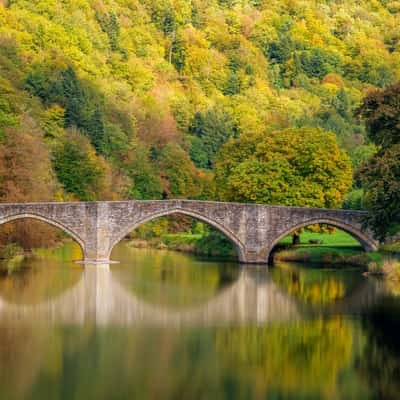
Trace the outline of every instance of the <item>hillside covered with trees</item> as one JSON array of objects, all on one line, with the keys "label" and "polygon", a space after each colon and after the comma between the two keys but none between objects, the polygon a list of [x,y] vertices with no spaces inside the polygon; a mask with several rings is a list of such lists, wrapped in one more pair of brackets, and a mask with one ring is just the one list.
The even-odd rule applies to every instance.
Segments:
[{"label": "hillside covered with trees", "polygon": [[0,0],[0,201],[80,200],[188,198],[269,202],[279,204],[333,207],[362,207],[362,179],[351,182],[352,173],[373,156],[381,145],[368,131],[368,115],[358,109],[370,90],[382,90],[400,81],[400,2],[383,0],[31,0]]}]

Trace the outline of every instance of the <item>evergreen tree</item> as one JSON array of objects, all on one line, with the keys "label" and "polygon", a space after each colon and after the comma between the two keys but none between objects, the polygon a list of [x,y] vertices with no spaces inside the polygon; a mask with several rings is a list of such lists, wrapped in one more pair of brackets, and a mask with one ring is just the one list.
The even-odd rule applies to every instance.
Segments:
[{"label": "evergreen tree", "polygon": [[61,73],[60,91],[57,96],[65,109],[65,128],[75,126],[79,128],[83,128],[85,124],[83,113],[87,104],[86,96],[82,87],[76,76],[74,69],[70,66]]},{"label": "evergreen tree", "polygon": [[[196,142],[197,154],[202,154],[202,164],[204,161],[204,154],[207,154],[207,168],[212,168],[214,160],[221,147],[226,143],[228,139],[236,134],[236,128],[235,123],[230,114],[219,108],[215,108],[204,112],[196,112],[193,123],[190,129],[191,133],[201,139],[201,146],[199,142]],[[199,162],[199,159],[193,161]]]}]

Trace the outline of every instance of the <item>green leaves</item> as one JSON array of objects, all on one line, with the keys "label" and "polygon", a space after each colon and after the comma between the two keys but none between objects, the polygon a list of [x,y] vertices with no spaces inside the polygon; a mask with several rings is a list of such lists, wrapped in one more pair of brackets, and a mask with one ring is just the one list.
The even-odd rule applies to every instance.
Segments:
[{"label": "green leaves", "polygon": [[9,102],[4,98],[1,95],[1,91],[0,94],[0,141],[6,135],[5,128],[15,126],[17,123],[17,119],[16,115],[12,112]]},{"label": "green leaves", "polygon": [[367,95],[358,111],[358,113],[364,120],[366,124],[369,138],[378,146],[384,149],[388,148],[393,145],[400,143],[400,84],[399,84],[388,87],[383,91],[375,91],[371,92]]},{"label": "green leaves", "polygon": [[107,167],[103,159],[97,156],[92,148],[85,138],[75,131],[70,131],[57,145],[53,152],[53,167],[61,184],[66,192],[83,201],[92,201],[100,199],[104,196],[107,189]]},{"label": "green leaves", "polygon": [[377,154],[367,163],[362,166],[360,170],[361,181],[366,192],[365,201],[367,207],[370,213],[366,221],[368,225],[374,232],[377,238],[382,241],[400,231],[400,144],[397,144],[383,152]]},{"label": "green leaves", "polygon": [[[353,166],[359,166],[375,149],[364,140],[365,128],[354,118],[353,109],[358,106],[362,95],[371,84],[381,86],[400,78],[398,67],[400,14],[389,12],[392,8],[378,2],[362,1],[312,3],[250,0],[244,1],[156,0],[91,2],[87,0],[68,2],[15,0],[7,7],[0,7],[0,136],[18,123],[25,112],[42,128],[34,140],[57,150],[68,129],[76,128],[91,141],[81,157],[91,165],[85,154],[95,149],[95,161],[106,157],[107,180],[116,180],[115,195],[132,198],[159,198],[164,191],[169,196],[213,197],[212,170],[216,170],[216,179],[222,198],[239,198],[253,201],[334,206],[339,205],[350,174],[330,135],[313,135],[309,141],[307,134],[283,130],[289,127],[315,126],[336,133],[340,144],[352,154]],[[369,102],[365,116],[372,141],[379,143],[398,128],[391,115],[397,106],[394,94],[389,98]],[[279,134],[263,134],[267,130],[278,130]],[[94,196],[82,192],[79,196]]]},{"label": "green leaves", "polygon": [[96,16],[103,31],[108,34],[111,50],[116,51],[121,50],[119,45],[120,35],[120,27],[118,18],[115,12],[111,11],[107,14],[102,14],[99,12],[96,13]]},{"label": "green leaves", "polygon": [[375,91],[368,94],[364,100],[358,112],[365,121],[370,139],[378,146],[378,152],[366,163],[360,167],[359,175],[365,192],[365,202],[370,213],[365,223],[373,230],[377,238],[382,241],[400,231],[400,85],[398,84],[381,91]]},{"label": "green leaves", "polygon": [[340,207],[344,195],[351,185],[352,173],[350,161],[347,155],[339,149],[334,135],[315,128],[303,128],[278,131],[263,135],[242,137],[236,140],[232,140],[225,145],[218,159],[216,166],[216,177],[222,199],[233,201],[238,201],[285,205],[316,207]]},{"label": "green leaves", "polygon": [[217,107],[204,112],[197,112],[195,115],[194,120],[190,129],[191,133],[200,140],[193,139],[191,152],[192,158],[197,167],[211,169],[213,165],[215,157],[225,142],[231,137],[235,135],[236,131],[235,123],[231,115],[221,108]]},{"label": "green leaves", "polygon": [[40,98],[44,104],[49,105],[58,104],[65,109],[64,120],[64,128],[76,127],[82,130],[89,138],[94,147],[99,154],[104,154],[105,138],[103,115],[104,113],[103,99],[101,94],[89,85],[85,85],[77,76],[74,69],[70,66],[60,69],[58,66],[50,64],[37,64],[28,75],[26,81],[26,88],[32,93]]}]

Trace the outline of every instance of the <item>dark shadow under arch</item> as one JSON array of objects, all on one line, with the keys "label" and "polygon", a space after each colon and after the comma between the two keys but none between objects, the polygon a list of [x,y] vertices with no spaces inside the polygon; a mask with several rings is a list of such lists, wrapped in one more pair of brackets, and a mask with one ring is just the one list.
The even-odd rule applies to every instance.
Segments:
[{"label": "dark shadow under arch", "polygon": [[296,230],[312,225],[321,225],[319,224],[328,225],[337,228],[349,234],[360,243],[364,250],[368,252],[377,250],[378,246],[376,242],[364,232],[359,229],[355,227],[337,220],[331,219],[323,219],[319,218],[317,219],[313,219],[294,225],[290,228],[281,233],[271,244],[267,251],[267,260],[270,261],[271,253],[280,240],[289,235]]},{"label": "dark shadow under arch", "polygon": [[53,220],[49,218],[38,214],[28,213],[23,213],[21,214],[17,214],[0,219],[0,226],[14,221],[23,220],[35,220],[43,222],[55,227],[61,230],[69,235],[80,247],[83,259],[85,256],[85,245],[83,240],[74,232],[62,224]]},{"label": "dark shadow under arch", "polygon": [[158,218],[171,215],[182,215],[189,216],[195,219],[205,223],[213,227],[220,232],[226,236],[234,245],[238,255],[239,260],[243,259],[244,255],[244,245],[236,235],[218,223],[196,212],[191,211],[178,208],[173,209],[153,214],[146,217],[124,229],[112,242],[109,250],[108,257],[110,258],[113,248],[131,232],[147,222],[151,221]]}]

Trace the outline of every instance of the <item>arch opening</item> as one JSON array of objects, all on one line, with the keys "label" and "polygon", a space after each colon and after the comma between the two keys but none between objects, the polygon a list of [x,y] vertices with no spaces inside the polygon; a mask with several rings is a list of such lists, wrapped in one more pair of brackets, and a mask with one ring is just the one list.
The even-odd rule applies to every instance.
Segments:
[{"label": "arch opening", "polygon": [[74,261],[83,259],[85,249],[83,240],[79,236],[63,225],[46,217],[40,215],[23,213],[25,214],[18,214],[7,217],[0,220],[0,258],[1,256],[1,250],[5,247],[13,245],[17,248],[21,249],[25,252],[29,252],[37,248],[46,248],[50,249],[55,248],[60,243],[68,241],[75,243],[76,249],[74,249],[72,256]]},{"label": "arch opening", "polygon": [[[244,247],[240,240],[231,232],[216,222],[209,219],[195,212],[179,209],[173,209],[148,216],[136,222],[120,233],[112,242],[108,256],[110,257],[116,245],[125,238],[129,237],[132,232],[143,230],[145,236],[149,231],[145,228],[161,220],[164,226],[158,227],[159,231],[158,236],[163,238],[168,249],[168,244],[175,240],[179,245],[179,241],[189,243],[200,246],[206,246],[208,241],[210,246],[214,241],[216,244],[221,243],[225,246],[230,245],[233,250],[231,256],[240,260],[244,253]],[[175,229],[177,236],[174,237],[173,229],[171,230],[171,225],[170,220],[178,220],[182,224],[183,232]],[[204,255],[219,256],[217,251],[214,255],[212,251]],[[175,250],[172,245],[170,250]],[[221,256],[227,256],[226,252]],[[187,220],[191,221],[189,226]],[[201,241],[202,243],[195,243]],[[190,249],[186,249],[190,252]]]},{"label": "arch opening", "polygon": [[[236,282],[239,276],[240,270],[234,261],[238,256],[235,243],[225,234],[213,226],[204,218],[175,209],[151,215],[131,225],[134,229],[128,227],[118,236],[128,239],[119,245],[115,245],[111,255],[112,259],[121,262],[114,267],[112,271],[117,282],[126,290],[148,304],[166,309],[178,311],[200,306],[211,301]],[[197,257],[191,257],[187,255],[192,253]]]},{"label": "arch opening", "polygon": [[76,286],[83,276],[81,267],[75,266],[73,260],[81,260],[83,256],[83,246],[80,238],[58,223],[41,216],[29,214],[20,214],[0,219],[0,303],[6,304],[11,307],[26,306],[33,306],[46,303],[61,296],[67,291]]},{"label": "arch opening", "polygon": [[[321,249],[341,251],[345,253],[355,252],[368,252],[377,250],[377,243],[368,234],[353,226],[339,221],[328,219],[319,219],[317,220],[311,220],[295,225],[281,233],[272,243],[269,247],[267,252],[268,256],[268,262],[272,263],[275,255],[278,250],[283,248],[310,249],[314,249],[318,247]],[[295,243],[293,234],[300,231],[302,232],[299,236],[299,242]],[[313,229],[304,231],[304,229],[311,227]],[[328,232],[333,228],[334,232]]]}]

